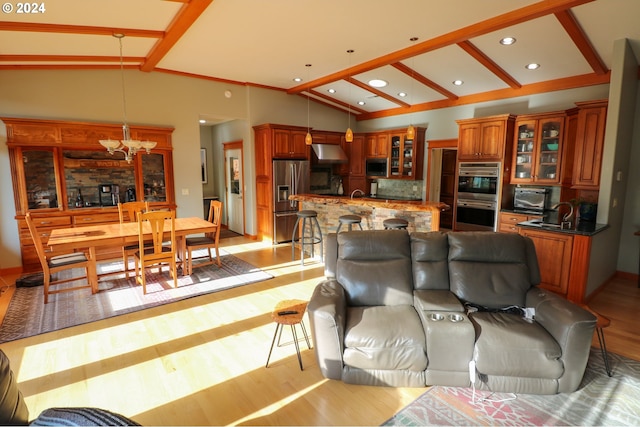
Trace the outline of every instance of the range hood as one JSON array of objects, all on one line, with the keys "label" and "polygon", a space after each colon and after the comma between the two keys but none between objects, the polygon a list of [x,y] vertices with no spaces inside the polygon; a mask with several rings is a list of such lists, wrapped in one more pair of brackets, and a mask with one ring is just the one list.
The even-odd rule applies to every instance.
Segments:
[{"label": "range hood", "polygon": [[340,145],[332,144],[312,144],[313,149],[318,159],[318,163],[347,163],[348,161],[346,154]]}]

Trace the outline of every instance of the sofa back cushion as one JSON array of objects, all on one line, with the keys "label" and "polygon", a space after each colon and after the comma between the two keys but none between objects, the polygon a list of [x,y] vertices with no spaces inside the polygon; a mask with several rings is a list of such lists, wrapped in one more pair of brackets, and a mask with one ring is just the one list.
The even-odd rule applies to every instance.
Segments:
[{"label": "sofa back cushion", "polygon": [[511,306],[524,306],[526,293],[532,286],[539,283],[539,272],[534,246],[530,239],[517,234],[486,232],[461,232],[448,234],[449,248],[449,266],[450,290],[463,301],[495,309]]},{"label": "sofa back cushion", "polygon": [[411,267],[411,248],[409,234],[404,230],[367,230],[338,233],[337,237],[338,243],[338,257],[336,267],[336,279],[344,287],[349,305],[354,306],[403,305],[413,305],[413,281]]},{"label": "sofa back cushion", "polygon": [[439,232],[415,232],[411,234],[412,267],[414,284],[415,290],[449,290],[448,252],[449,253],[447,233]]}]

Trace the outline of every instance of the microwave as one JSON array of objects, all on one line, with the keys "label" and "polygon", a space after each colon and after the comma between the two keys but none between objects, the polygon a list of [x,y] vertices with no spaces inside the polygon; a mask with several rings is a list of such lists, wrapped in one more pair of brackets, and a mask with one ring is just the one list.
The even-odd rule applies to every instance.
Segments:
[{"label": "microwave", "polygon": [[366,177],[388,177],[388,158],[366,158]]}]

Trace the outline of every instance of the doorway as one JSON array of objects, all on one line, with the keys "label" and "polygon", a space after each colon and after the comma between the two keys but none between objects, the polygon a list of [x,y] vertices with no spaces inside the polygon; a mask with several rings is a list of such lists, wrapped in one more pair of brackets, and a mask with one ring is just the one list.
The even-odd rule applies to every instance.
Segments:
[{"label": "doorway", "polygon": [[239,234],[245,235],[244,228],[245,221],[244,198],[243,154],[242,141],[223,143],[224,151],[225,164],[224,168],[225,172],[225,196],[226,201],[225,205],[228,229]]},{"label": "doorway", "polygon": [[430,201],[436,201],[447,204],[450,208],[440,213],[440,229],[451,230],[453,226],[453,218],[455,209],[456,173],[457,151],[457,139],[449,139],[447,140],[429,141],[428,146],[428,156],[429,172],[427,176],[428,181],[427,186],[428,195],[427,199]]}]

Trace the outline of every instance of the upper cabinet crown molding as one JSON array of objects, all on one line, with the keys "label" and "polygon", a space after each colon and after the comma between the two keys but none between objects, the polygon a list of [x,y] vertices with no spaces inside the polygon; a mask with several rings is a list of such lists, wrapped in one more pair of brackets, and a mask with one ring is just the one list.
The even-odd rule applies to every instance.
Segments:
[{"label": "upper cabinet crown molding", "polygon": [[[89,149],[102,148],[98,141],[102,139],[112,139],[121,140],[123,135],[122,124],[99,123],[91,122],[32,119],[28,118],[20,118],[0,117],[7,127],[7,142],[8,146],[19,145],[44,145],[49,146],[53,145],[65,148],[78,148]],[[157,142],[155,149],[172,150],[171,136],[174,127],[143,125],[129,125],[132,138],[143,140],[152,140]]]}]

